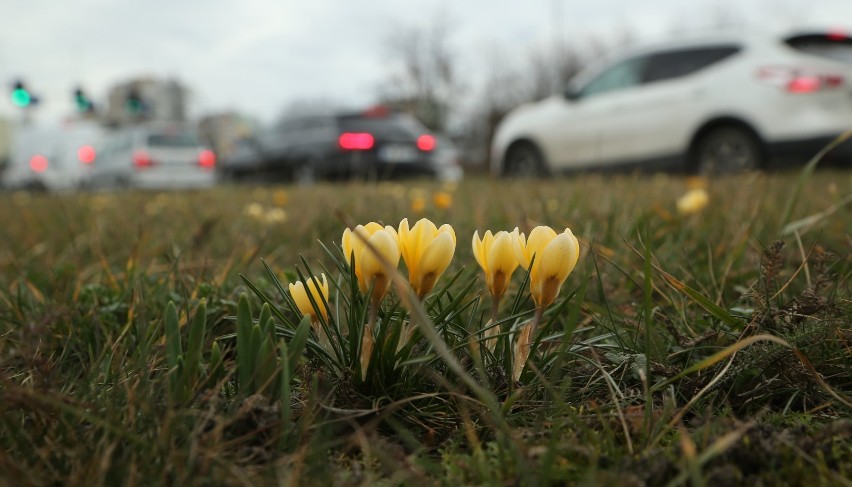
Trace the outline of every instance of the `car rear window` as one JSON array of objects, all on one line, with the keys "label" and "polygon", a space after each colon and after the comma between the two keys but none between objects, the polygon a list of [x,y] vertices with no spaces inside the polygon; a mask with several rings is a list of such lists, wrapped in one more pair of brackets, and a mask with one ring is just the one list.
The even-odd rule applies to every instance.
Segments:
[{"label": "car rear window", "polygon": [[852,38],[843,34],[805,34],[790,37],[785,39],[785,43],[792,48],[805,53],[846,63],[852,64]]},{"label": "car rear window", "polygon": [[342,132],[366,132],[378,137],[401,138],[415,138],[427,132],[427,129],[415,119],[404,115],[391,115],[378,117],[374,117],[359,115],[346,115],[338,117],[339,126]]},{"label": "car rear window", "polygon": [[179,133],[175,134],[150,134],[147,141],[149,146],[164,147],[172,147],[176,148],[183,147],[197,147],[199,143],[197,136],[191,133]]}]

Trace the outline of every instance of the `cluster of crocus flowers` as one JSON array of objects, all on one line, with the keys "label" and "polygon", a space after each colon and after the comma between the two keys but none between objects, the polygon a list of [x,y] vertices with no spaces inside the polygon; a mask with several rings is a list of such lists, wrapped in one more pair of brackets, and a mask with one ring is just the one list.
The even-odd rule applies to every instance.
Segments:
[{"label": "cluster of crocus flowers", "polygon": [[494,324],[500,300],[508,286],[513,272],[520,265],[529,271],[530,292],[536,305],[535,318],[521,327],[516,338],[513,368],[513,379],[517,381],[529,356],[532,337],[544,311],[557,297],[563,284],[576,265],[579,258],[579,242],[570,229],[565,229],[561,234],[546,226],[538,226],[531,231],[528,238],[516,228],[512,233],[501,231],[494,235],[488,230],[481,240],[475,231],[472,243],[474,256],[485,273],[487,286],[492,296],[492,326],[486,332],[486,345],[493,349],[494,339],[487,339],[498,332]]},{"label": "cluster of crocus flowers", "polygon": [[[455,230],[448,224],[438,226],[424,217],[411,226],[406,218],[402,220],[397,229],[374,222],[345,229],[341,241],[343,253],[357,279],[360,291],[368,300],[369,314],[360,336],[360,378],[365,381],[375,343],[374,326],[384,326],[377,319],[381,303],[388,292],[401,258],[408,271],[408,281],[414,294],[422,300],[431,292],[452,261],[456,246]],[[484,343],[493,351],[499,329],[496,323],[500,301],[509,288],[514,272],[520,266],[528,271],[530,291],[536,306],[535,317],[512,330],[514,346],[512,377],[517,381],[527,362],[535,332],[545,309],[555,301],[564,283],[577,264],[580,252],[578,240],[568,228],[559,233],[547,226],[537,226],[527,236],[516,228],[512,231],[485,232],[481,239],[478,232],[473,233],[472,248],[475,259],[484,272],[486,285],[492,299],[492,318],[484,333]],[[309,316],[322,345],[330,344],[321,326],[327,322],[328,283],[325,275],[290,284],[290,291],[297,308],[304,315]],[[396,346],[399,351],[414,329],[403,329],[400,335],[406,337]]]},{"label": "cluster of crocus flowers", "polygon": [[455,231],[447,224],[438,227],[428,219],[421,219],[411,228],[406,218],[399,223],[399,230],[373,222],[345,230],[342,237],[342,248],[348,263],[353,266],[362,293],[367,293],[371,288],[369,321],[365,325],[362,336],[360,357],[362,380],[365,379],[374,344],[373,330],[374,322],[379,306],[390,286],[393,273],[402,257],[408,270],[409,283],[418,298],[423,299],[433,288],[452,260],[456,244]]}]

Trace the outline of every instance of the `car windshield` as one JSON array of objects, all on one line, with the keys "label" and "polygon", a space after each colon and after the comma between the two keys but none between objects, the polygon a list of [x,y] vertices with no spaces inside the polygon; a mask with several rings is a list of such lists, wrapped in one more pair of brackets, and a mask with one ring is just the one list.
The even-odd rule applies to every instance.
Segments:
[{"label": "car windshield", "polygon": [[189,133],[177,133],[175,134],[152,134],[148,136],[148,145],[158,147],[172,147],[177,148],[196,147],[200,144],[195,134]]},{"label": "car windshield", "polygon": [[379,137],[411,138],[415,138],[429,131],[417,121],[409,116],[401,115],[394,115],[378,117],[372,117],[360,115],[351,115],[339,117],[339,121],[340,127],[343,132],[367,132]]},{"label": "car windshield", "polygon": [[809,54],[842,62],[852,64],[852,38],[841,35],[832,35],[815,34],[811,35],[802,35],[789,38],[785,41],[789,46],[799,51]]}]

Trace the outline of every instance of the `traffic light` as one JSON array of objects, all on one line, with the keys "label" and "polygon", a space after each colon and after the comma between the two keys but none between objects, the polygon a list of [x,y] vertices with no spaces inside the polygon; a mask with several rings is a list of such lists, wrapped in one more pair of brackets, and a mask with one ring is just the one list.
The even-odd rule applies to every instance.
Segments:
[{"label": "traffic light", "polygon": [[31,105],[34,102],[32,94],[28,91],[23,82],[18,81],[14,83],[11,95],[11,100],[14,105],[21,108],[25,108]]},{"label": "traffic light", "polygon": [[94,112],[94,105],[93,101],[89,98],[81,88],[76,88],[73,94],[74,99],[77,109],[79,113],[90,113]]},{"label": "traffic light", "polygon": [[136,89],[131,89],[127,94],[125,100],[125,109],[127,113],[134,116],[138,116],[142,114],[145,110],[145,104],[142,98]]}]

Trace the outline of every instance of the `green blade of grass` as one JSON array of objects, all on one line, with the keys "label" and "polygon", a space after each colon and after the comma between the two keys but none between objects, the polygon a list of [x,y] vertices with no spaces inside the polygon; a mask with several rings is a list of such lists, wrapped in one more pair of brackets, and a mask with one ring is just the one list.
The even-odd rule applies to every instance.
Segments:
[{"label": "green blade of grass", "polygon": [[202,349],[206,332],[207,309],[206,300],[202,299],[196,308],[193,319],[190,323],[189,335],[187,345],[186,358],[185,362],[184,387],[190,390],[194,387],[198,380],[198,374],[202,364]]},{"label": "green blade of grass", "polygon": [[251,346],[252,336],[252,320],[251,307],[247,296],[243,293],[240,297],[238,303],[236,322],[237,360],[238,377],[241,391],[249,389],[252,378],[254,360],[252,356],[252,350]]}]

